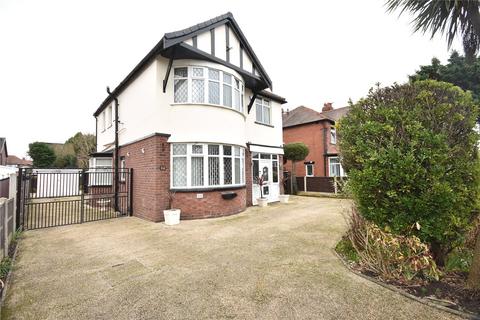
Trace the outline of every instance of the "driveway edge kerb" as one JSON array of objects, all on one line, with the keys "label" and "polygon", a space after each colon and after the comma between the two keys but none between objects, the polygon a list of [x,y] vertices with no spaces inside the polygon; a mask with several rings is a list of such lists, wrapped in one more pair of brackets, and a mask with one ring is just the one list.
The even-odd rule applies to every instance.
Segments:
[{"label": "driveway edge kerb", "polygon": [[466,319],[475,320],[480,320],[480,316],[470,313],[449,308],[436,303],[413,295],[401,289],[389,284],[380,281],[374,278],[370,277],[350,268],[346,260],[341,256],[333,249],[331,249],[332,251],[338,258],[342,263],[344,267],[354,274],[383,287],[392,291],[400,294],[405,297],[431,307],[462,317]]},{"label": "driveway edge kerb", "polygon": [[15,263],[16,257],[18,251],[19,243],[20,239],[18,239],[16,244],[15,246],[15,250],[13,255],[12,258],[11,266],[6,278],[2,292],[2,294],[0,302],[0,309],[4,304],[6,294],[9,284],[11,281],[11,279],[13,271],[13,267]]}]

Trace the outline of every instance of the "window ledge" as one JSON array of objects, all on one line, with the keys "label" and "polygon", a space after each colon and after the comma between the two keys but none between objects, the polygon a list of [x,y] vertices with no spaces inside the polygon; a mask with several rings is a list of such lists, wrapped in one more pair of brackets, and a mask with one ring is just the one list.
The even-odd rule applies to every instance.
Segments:
[{"label": "window ledge", "polygon": [[241,115],[245,118],[246,118],[246,115],[243,113],[233,108],[225,106],[213,104],[205,103],[192,103],[187,102],[183,103],[172,103],[169,105],[174,106],[180,106],[184,105],[195,106],[204,106],[213,107],[230,110],[231,111],[233,111]]},{"label": "window ledge", "polygon": [[208,187],[188,188],[178,188],[174,187],[170,188],[171,191],[180,192],[201,192],[222,191],[233,190],[242,189],[246,187],[245,183],[242,185],[223,186],[215,187]]},{"label": "window ledge", "polygon": [[255,124],[261,125],[269,127],[274,128],[274,126],[270,124],[263,123],[261,122],[255,121]]}]

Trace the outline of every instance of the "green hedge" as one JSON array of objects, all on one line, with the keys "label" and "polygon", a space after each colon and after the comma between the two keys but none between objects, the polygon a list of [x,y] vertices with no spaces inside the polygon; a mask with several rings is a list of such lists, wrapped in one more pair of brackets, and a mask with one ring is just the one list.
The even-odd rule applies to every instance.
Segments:
[{"label": "green hedge", "polygon": [[428,80],[382,88],[372,89],[367,97],[351,107],[349,114],[338,125],[339,139],[343,165],[349,175],[349,186],[362,215],[386,230],[408,235],[415,234],[423,241],[430,243],[433,251],[440,262],[462,237],[478,206],[479,186],[479,164],[477,150],[478,135],[474,129],[478,106],[474,105],[471,94],[449,83]]}]

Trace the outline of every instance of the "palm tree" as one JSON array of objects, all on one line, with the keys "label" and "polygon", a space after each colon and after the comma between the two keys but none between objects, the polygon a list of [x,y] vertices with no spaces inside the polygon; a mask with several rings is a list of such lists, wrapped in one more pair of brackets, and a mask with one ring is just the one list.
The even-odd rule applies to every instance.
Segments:
[{"label": "palm tree", "polygon": [[463,42],[464,52],[468,62],[473,62],[480,49],[480,0],[386,0],[387,11],[392,12],[401,8],[400,15],[408,11],[415,16],[412,21],[414,28],[414,32],[421,31],[425,34],[430,30],[432,39],[438,32],[445,34],[449,49],[456,35],[462,36]]}]

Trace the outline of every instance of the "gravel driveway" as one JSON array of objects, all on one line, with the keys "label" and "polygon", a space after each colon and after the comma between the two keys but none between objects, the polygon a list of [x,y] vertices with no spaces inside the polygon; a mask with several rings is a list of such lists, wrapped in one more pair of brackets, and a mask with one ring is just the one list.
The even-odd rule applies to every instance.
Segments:
[{"label": "gravel driveway", "polygon": [[289,204],[275,204],[265,208],[254,207],[239,215],[216,219],[185,221],[174,227],[148,222],[132,217],[26,232],[20,242],[13,278],[2,313],[3,319],[455,319],[455,317],[411,300],[350,273],[334,255],[332,249],[344,230],[345,224],[342,212],[349,206],[346,200],[297,197]]}]

